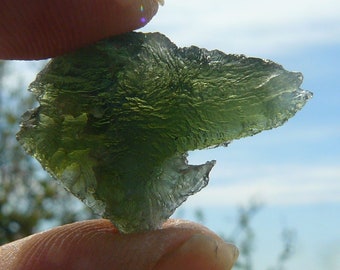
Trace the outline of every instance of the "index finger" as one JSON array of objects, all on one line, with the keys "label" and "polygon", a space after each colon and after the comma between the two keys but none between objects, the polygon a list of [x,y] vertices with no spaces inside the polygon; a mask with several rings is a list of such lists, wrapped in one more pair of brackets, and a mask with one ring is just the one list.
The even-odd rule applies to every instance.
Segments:
[{"label": "index finger", "polygon": [[0,15],[0,59],[40,59],[57,56],[107,37],[134,30],[143,26],[151,20],[158,10],[158,3],[163,1],[150,0],[48,0],[3,0],[1,4]]}]

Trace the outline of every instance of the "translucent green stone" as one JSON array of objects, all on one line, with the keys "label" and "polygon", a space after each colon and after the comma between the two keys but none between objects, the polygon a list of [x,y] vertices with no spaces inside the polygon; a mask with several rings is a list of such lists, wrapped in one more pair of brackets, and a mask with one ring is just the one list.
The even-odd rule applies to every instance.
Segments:
[{"label": "translucent green stone", "polygon": [[195,47],[178,48],[166,37],[158,33],[138,33],[134,32],[111,38],[50,61],[29,88],[36,96],[41,106],[26,113],[18,137],[25,150],[36,158],[52,176],[62,182],[66,189],[83,201],[97,213],[111,220],[120,231],[127,233],[159,228],[162,224],[188,196],[202,189],[208,182],[208,175],[216,161],[211,161],[201,165],[189,165],[186,159],[187,151],[222,145],[239,138],[253,135],[261,131],[280,126],[304,106],[312,94],[299,88],[302,82],[302,74],[285,71],[281,66],[270,61],[238,55],[227,55],[217,50],[209,51]]}]

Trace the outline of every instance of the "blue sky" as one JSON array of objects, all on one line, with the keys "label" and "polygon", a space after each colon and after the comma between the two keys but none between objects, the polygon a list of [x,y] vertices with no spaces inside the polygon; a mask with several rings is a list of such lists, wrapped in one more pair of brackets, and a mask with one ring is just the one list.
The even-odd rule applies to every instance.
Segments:
[{"label": "blue sky", "polygon": [[294,229],[297,233],[296,254],[288,264],[287,269],[333,270],[340,269],[340,98],[340,2],[336,0],[320,0],[278,1],[260,0],[256,1],[196,0],[167,0],[154,20],[141,31],[158,31],[164,33],[179,46],[195,45],[209,49],[218,49],[228,53],[242,54],[270,59],[279,63],[289,70],[302,72],[304,76],[303,88],[314,92],[314,97],[307,105],[282,127],[247,138],[235,141],[226,148],[191,152],[189,157],[190,163],[197,164],[216,158],[217,164],[211,174],[209,186],[191,198],[178,210],[177,215],[193,219],[192,211],[201,207],[206,213],[208,226],[218,232],[226,232],[238,205],[244,205],[252,199],[260,200],[265,205],[253,222],[258,234],[257,250],[254,260],[257,269],[261,270],[273,264],[279,248],[281,230],[285,227]]},{"label": "blue sky", "polygon": [[[247,204],[252,198],[261,201],[265,205],[253,222],[257,233],[257,250],[254,260],[257,270],[263,270],[275,260],[280,242],[280,232],[284,226],[297,231],[297,241],[296,254],[287,267],[290,270],[304,269],[315,270],[323,269],[332,270],[340,269],[340,97],[340,0],[294,0],[278,1],[260,0],[256,1],[248,0],[231,1],[227,0],[167,0],[155,18],[140,31],[157,31],[165,34],[180,47],[194,45],[211,49],[218,49],[228,53],[242,54],[270,59],[281,64],[288,70],[299,71],[304,74],[303,88],[314,92],[314,97],[307,105],[282,127],[247,138],[235,141],[225,148],[192,152],[189,157],[190,163],[196,164],[215,159],[217,163],[211,174],[209,186],[188,200],[178,211],[177,216],[192,218],[193,210],[201,208],[206,214],[208,226],[217,232],[227,232],[237,206]],[[13,61],[12,69],[24,71],[24,84],[32,81],[37,71],[32,66],[32,62]],[[5,82],[8,89],[15,78],[8,77]]]}]

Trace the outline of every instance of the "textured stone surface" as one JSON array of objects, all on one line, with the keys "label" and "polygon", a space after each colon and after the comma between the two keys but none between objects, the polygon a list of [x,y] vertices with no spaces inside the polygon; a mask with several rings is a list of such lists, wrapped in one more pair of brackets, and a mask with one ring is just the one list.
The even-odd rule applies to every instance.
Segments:
[{"label": "textured stone surface", "polygon": [[178,48],[163,35],[156,33],[130,33],[105,40],[67,55],[53,59],[39,74],[29,88],[37,97],[41,106],[26,113],[18,137],[25,150],[39,160],[43,167],[62,183],[69,191],[82,200],[96,212],[110,219],[121,231],[126,233],[158,228],[188,196],[198,191],[207,184],[209,173],[215,162],[211,161],[201,165],[187,165],[186,151],[221,145],[239,138],[252,135],[264,130],[280,126],[297,112],[312,95],[308,92],[300,89],[302,74],[285,71],[281,66],[270,61],[238,55],[227,55],[219,51],[209,51],[195,47]]}]

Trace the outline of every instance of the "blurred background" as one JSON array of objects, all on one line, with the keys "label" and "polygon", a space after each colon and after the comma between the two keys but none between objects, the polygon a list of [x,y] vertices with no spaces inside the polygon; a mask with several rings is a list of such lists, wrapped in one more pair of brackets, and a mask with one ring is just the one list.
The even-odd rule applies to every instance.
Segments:
[{"label": "blurred background", "polygon": [[[194,220],[204,224],[228,240],[235,242],[242,249],[239,262],[235,269],[276,270],[318,269],[340,270],[340,67],[340,4],[339,0],[259,1],[193,0],[167,0],[155,18],[140,31],[149,32],[160,32],[166,35],[176,44],[181,47],[193,45],[209,49],[218,49],[226,53],[243,54],[272,60],[281,64],[288,70],[301,72],[305,75],[302,88],[314,92],[314,97],[300,112],[283,126],[251,137],[232,142],[229,147],[190,152],[189,159],[190,164],[199,164],[216,158],[217,163],[212,171],[208,187],[192,197],[177,210],[174,217]],[[15,133],[19,130],[20,115],[35,105],[34,98],[25,90],[46,61],[0,61],[0,244],[61,224],[94,217],[88,209],[66,192],[49,177],[33,159],[24,154],[15,139]]]}]

